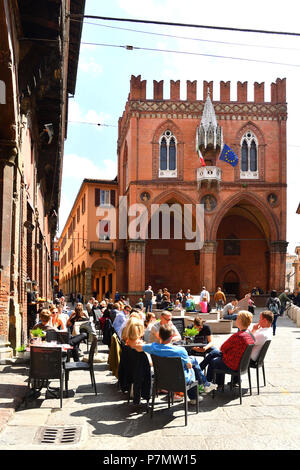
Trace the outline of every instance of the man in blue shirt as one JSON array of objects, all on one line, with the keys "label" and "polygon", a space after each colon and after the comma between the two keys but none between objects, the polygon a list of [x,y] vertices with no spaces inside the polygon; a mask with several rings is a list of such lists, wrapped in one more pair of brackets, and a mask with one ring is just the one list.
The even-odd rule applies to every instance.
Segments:
[{"label": "man in blue shirt", "polygon": [[123,310],[118,313],[117,314],[113,323],[113,327],[119,338],[121,338],[122,330],[126,323],[128,319],[129,313],[130,315],[131,308],[129,305],[125,305]]},{"label": "man in blue shirt", "polygon": [[[173,331],[170,325],[166,324],[161,326],[159,331],[160,343],[142,344],[135,346],[135,349],[140,352],[143,351],[147,353],[163,357],[180,357],[182,361],[184,370],[185,379],[187,384],[197,380],[199,384],[204,384],[204,391],[209,392],[218,387],[216,385],[208,382],[204,374],[200,368],[197,358],[188,356],[188,354],[185,348],[180,346],[171,345]],[[196,394],[195,387],[187,392],[190,399],[191,404],[196,404]]]}]

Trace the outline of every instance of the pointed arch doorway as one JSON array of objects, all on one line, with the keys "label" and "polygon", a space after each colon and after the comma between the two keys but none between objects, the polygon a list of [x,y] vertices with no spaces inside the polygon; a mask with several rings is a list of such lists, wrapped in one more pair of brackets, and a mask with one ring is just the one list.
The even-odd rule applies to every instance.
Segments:
[{"label": "pointed arch doorway", "polygon": [[[155,292],[165,287],[174,295],[180,289],[184,290],[191,289],[192,293],[198,293],[200,284],[200,260],[199,251],[189,250],[186,249],[186,243],[190,241],[185,237],[184,226],[185,222],[184,215],[184,203],[189,202],[182,198],[182,200],[177,193],[175,197],[170,195],[156,202],[167,206],[171,209],[175,205],[179,211],[170,211],[170,237],[165,239],[162,236],[162,220],[160,216],[159,221],[159,235],[156,239],[149,236],[146,246],[146,259],[145,274],[146,284],[151,286]],[[180,224],[182,237],[176,239],[175,232],[175,225],[177,229]],[[151,235],[151,229],[152,221],[149,219],[148,232]],[[194,232],[196,223],[193,216],[192,223]]]},{"label": "pointed arch doorway", "polygon": [[233,294],[240,298],[252,290],[255,286],[261,288],[265,293],[270,289],[270,244],[271,232],[269,221],[266,216],[256,204],[248,199],[239,200],[225,211],[217,227],[216,234],[217,245],[216,270],[217,284],[222,285],[228,294]]},{"label": "pointed arch doorway", "polygon": [[224,275],[223,285],[223,289],[226,294],[234,295],[236,298],[240,298],[240,279],[238,275],[235,271],[231,270]]}]

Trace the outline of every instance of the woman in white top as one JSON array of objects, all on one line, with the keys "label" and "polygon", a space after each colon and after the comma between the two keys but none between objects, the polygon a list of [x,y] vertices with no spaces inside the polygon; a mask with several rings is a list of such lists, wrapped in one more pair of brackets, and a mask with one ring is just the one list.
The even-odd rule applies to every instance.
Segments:
[{"label": "woman in white top", "polygon": [[150,334],[153,325],[156,321],[156,317],[154,313],[150,312],[149,311],[146,315],[146,318],[144,322],[144,329],[145,327],[144,334],[144,340],[147,344],[149,342]]}]

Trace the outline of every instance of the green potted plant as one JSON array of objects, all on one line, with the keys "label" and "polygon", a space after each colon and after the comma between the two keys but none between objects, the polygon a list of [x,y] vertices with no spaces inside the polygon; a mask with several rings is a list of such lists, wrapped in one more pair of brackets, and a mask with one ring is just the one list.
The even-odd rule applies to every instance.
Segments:
[{"label": "green potted plant", "polygon": [[190,328],[185,328],[183,335],[186,339],[186,342],[189,343],[193,342],[194,341],[194,337],[199,333],[197,329],[194,327]]},{"label": "green potted plant", "polygon": [[40,343],[45,336],[46,336],[45,332],[41,329],[40,328],[36,328],[36,329],[30,331],[31,338],[31,342],[35,342]]},{"label": "green potted plant", "polygon": [[16,349],[16,354],[17,358],[22,360],[27,359],[29,359],[30,355],[30,352],[28,351],[26,351],[26,345],[24,344],[17,348]]}]

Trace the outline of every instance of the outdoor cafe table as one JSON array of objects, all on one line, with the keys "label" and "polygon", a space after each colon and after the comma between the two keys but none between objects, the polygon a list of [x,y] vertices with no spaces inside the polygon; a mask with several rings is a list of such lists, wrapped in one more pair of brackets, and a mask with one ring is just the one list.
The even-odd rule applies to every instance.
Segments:
[{"label": "outdoor cafe table", "polygon": [[189,344],[185,344],[181,345],[184,346],[186,348],[201,347],[201,348],[207,345],[203,343],[190,343]]},{"label": "outdoor cafe table", "polygon": [[31,346],[36,347],[61,347],[62,349],[62,351],[67,351],[73,349],[73,348],[74,347],[69,344],[64,344],[53,342],[48,342],[44,341],[40,343],[32,343],[27,346],[26,351],[29,351],[30,353],[30,348]]}]

